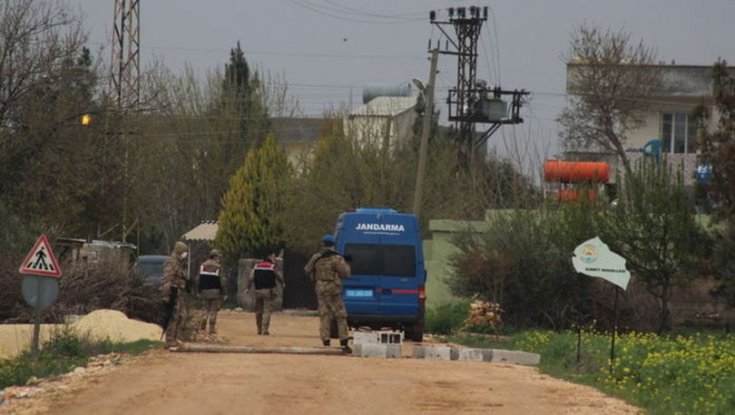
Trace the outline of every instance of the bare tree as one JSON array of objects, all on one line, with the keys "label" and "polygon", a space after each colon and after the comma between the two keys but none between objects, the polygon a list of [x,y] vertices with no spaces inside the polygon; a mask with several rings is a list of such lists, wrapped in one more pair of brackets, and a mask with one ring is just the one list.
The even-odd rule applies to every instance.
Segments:
[{"label": "bare tree", "polygon": [[569,51],[563,56],[568,66],[568,90],[573,94],[568,100],[568,105],[557,119],[564,128],[561,134],[566,146],[588,148],[594,146],[618,154],[629,176],[632,170],[624,148],[629,130],[640,127],[644,122],[643,115],[661,82],[660,69],[655,65],[656,57],[654,49],[641,42],[636,44],[631,39],[631,34],[624,31],[604,30],[585,23],[576,28],[572,35]]},{"label": "bare tree", "polygon": [[59,70],[64,61],[75,58],[86,41],[86,35],[83,30],[81,16],[71,13],[63,2],[34,0],[6,0],[0,7],[0,124],[6,127],[11,123],[16,103],[35,89],[56,78],[55,71]]}]

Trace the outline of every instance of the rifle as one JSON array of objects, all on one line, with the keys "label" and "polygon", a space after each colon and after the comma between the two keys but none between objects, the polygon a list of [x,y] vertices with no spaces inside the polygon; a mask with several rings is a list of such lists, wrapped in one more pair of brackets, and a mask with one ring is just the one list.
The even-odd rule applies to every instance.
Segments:
[{"label": "rifle", "polygon": [[178,294],[178,287],[172,287],[170,293],[170,298],[168,302],[163,302],[163,316],[161,326],[163,330],[161,337],[162,339],[165,334],[168,326],[173,316],[176,305],[177,298]]}]

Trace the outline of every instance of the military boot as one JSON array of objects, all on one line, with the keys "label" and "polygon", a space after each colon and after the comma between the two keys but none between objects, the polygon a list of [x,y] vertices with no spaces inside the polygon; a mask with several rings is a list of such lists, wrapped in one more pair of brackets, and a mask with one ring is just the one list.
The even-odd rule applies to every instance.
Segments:
[{"label": "military boot", "polygon": [[329,347],[330,345],[330,341],[328,338],[327,340],[323,340],[323,344],[325,347]]},{"label": "military boot", "polygon": [[340,343],[343,353],[350,354],[352,353],[352,349],[348,346],[349,339],[343,339],[345,340],[340,340]]}]

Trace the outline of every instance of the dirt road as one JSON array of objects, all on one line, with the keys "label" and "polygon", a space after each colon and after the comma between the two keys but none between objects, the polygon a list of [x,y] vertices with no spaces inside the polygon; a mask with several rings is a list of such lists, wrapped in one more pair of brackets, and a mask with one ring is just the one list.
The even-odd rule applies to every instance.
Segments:
[{"label": "dirt road", "polygon": [[[78,414],[143,414],[186,415],[247,413],[252,414],[408,414],[412,413],[491,414],[634,414],[636,409],[589,388],[571,384],[539,374],[535,368],[483,362],[435,361],[412,359],[372,359],[344,356],[320,356],[261,354],[200,354],[178,353],[156,350],[106,374],[81,380],[65,392],[43,398],[19,413]],[[220,332],[229,344],[257,346],[318,346],[317,318],[279,314],[274,317],[270,336],[256,336],[253,314],[226,312],[221,315]]]}]

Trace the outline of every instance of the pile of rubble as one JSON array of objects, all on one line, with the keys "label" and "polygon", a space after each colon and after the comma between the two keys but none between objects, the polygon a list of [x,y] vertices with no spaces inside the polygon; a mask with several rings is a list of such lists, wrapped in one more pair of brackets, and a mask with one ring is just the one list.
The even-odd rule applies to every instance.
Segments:
[{"label": "pile of rubble", "polygon": [[49,391],[63,392],[69,389],[71,381],[93,374],[102,373],[110,369],[121,365],[132,357],[128,355],[119,353],[109,353],[111,354],[100,355],[90,358],[86,366],[80,366],[65,374],[50,378],[38,378],[34,376],[30,377],[24,386],[10,386],[0,391],[0,412],[2,412],[14,403],[34,396],[42,392]]},{"label": "pile of rubble", "polygon": [[498,303],[483,301],[484,300],[475,299],[469,306],[468,316],[463,323],[463,327],[490,327],[493,333],[497,333],[502,321],[501,318],[502,309]]}]

